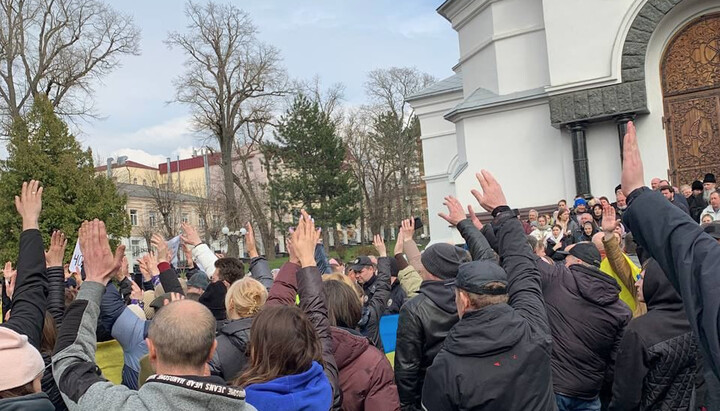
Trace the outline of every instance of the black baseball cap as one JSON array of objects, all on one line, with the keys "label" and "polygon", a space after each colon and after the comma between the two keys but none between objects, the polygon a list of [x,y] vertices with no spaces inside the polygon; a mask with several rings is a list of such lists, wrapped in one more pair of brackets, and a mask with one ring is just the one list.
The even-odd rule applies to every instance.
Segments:
[{"label": "black baseball cap", "polygon": [[715,239],[718,240],[720,239],[720,224],[716,222],[712,222],[704,226],[704,232],[708,234]]},{"label": "black baseball cap", "polygon": [[358,256],[351,264],[350,269],[357,272],[362,270],[365,267],[371,266],[370,267],[374,266],[371,260],[368,256]]},{"label": "black baseball cap", "polygon": [[[494,262],[487,260],[473,261],[459,265],[457,276],[454,281],[447,283],[458,288],[471,293],[476,294],[496,295],[507,294],[507,275],[504,269]],[[501,283],[506,287],[501,288],[486,288],[487,284],[496,282]]]},{"label": "black baseball cap", "polygon": [[600,252],[594,244],[590,242],[581,242],[576,244],[567,251],[558,251],[555,253],[560,253],[560,255],[571,255],[579,259],[588,264],[592,265],[596,267],[600,267],[601,262],[602,258]]}]

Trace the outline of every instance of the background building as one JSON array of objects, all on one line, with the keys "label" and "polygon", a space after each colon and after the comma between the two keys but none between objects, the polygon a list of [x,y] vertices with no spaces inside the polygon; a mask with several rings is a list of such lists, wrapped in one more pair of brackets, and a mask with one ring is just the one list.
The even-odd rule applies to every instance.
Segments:
[{"label": "background building", "polygon": [[[630,0],[601,1],[531,0],[446,0],[437,10],[458,33],[460,58],[453,68],[456,74],[410,97],[421,123],[427,198],[440,199],[449,194],[455,195],[464,203],[475,203],[469,191],[479,185],[473,175],[481,169],[491,170],[502,184],[511,207],[550,206],[562,198],[572,199],[576,194],[612,195],[620,181],[622,137],[628,120],[635,119],[647,177],[669,177],[674,184],[688,183],[708,172],[720,173],[720,4],[715,0]],[[437,214],[443,208],[441,201],[429,201],[430,233],[433,241],[460,240]]]}]

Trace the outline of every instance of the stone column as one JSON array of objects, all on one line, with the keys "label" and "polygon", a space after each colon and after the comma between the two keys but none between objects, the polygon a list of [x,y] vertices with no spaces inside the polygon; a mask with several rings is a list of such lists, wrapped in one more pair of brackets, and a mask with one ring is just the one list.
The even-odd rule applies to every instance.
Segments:
[{"label": "stone column", "polygon": [[573,159],[575,178],[575,182],[577,194],[585,196],[589,195],[591,192],[589,175],[588,162],[585,130],[586,132],[586,123],[572,123],[567,126],[571,134]]},{"label": "stone column", "polygon": [[616,117],[615,119],[617,126],[619,142],[621,165],[623,160],[624,141],[624,137],[627,131],[627,125],[629,121],[634,121],[637,116],[633,113],[628,113]]}]

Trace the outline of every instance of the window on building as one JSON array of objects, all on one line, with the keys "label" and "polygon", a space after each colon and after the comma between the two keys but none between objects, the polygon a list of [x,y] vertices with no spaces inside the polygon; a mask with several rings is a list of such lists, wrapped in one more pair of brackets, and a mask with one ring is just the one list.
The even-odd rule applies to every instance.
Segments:
[{"label": "window on building", "polygon": [[157,217],[155,212],[150,212],[149,215],[149,223],[150,227],[155,227],[156,225]]},{"label": "window on building", "polygon": [[251,162],[248,163],[248,168],[249,172],[253,172],[254,170],[254,164]]},{"label": "window on building", "polygon": [[206,228],[205,219],[203,218],[199,218],[199,227],[201,230],[205,230]]},{"label": "window on building", "polygon": [[182,216],[182,222],[185,223],[189,223],[189,217],[187,213],[183,213]]},{"label": "window on building", "polygon": [[140,240],[131,240],[131,252],[133,257],[138,257],[141,253],[141,251]]},{"label": "window on building", "polygon": [[130,212],[130,221],[132,226],[137,226],[138,224],[138,219],[137,210],[133,209],[131,209]]},{"label": "window on building", "polygon": [[144,178],[142,182],[143,186],[146,186],[147,184],[147,180],[145,179]]}]

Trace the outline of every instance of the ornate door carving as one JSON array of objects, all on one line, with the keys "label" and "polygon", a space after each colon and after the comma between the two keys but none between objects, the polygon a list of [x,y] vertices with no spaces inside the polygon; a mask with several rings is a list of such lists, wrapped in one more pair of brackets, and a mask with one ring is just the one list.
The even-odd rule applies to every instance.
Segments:
[{"label": "ornate door carving", "polygon": [[670,176],[674,184],[688,184],[697,179],[701,179],[705,173],[712,172],[720,176],[720,12],[695,19],[674,36],[665,52],[661,66],[670,172]]}]

